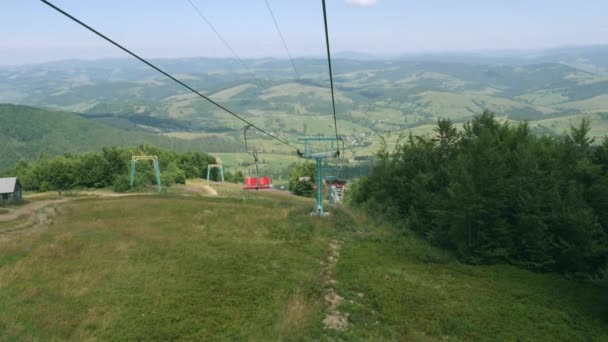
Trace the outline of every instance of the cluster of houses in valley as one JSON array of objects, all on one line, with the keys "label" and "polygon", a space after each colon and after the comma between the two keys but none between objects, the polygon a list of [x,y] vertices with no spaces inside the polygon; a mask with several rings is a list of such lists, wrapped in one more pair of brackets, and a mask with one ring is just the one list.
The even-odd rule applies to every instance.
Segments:
[{"label": "cluster of houses in valley", "polygon": [[0,178],[0,203],[5,202],[14,201],[18,201],[22,200],[22,187],[17,177],[7,177],[5,178]]}]

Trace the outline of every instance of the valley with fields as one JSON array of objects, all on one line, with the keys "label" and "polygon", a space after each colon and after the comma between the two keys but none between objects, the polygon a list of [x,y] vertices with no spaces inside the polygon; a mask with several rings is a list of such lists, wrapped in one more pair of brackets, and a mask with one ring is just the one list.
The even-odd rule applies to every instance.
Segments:
[{"label": "valley with fields", "polygon": [[[336,108],[340,132],[346,141],[344,157],[354,162],[356,156],[371,156],[379,148],[381,139],[393,141],[401,134],[429,135],[438,118],[446,118],[459,125],[486,109],[494,112],[498,118],[515,122],[527,121],[538,134],[561,135],[585,116],[593,122],[591,134],[601,139],[608,130],[608,47],[552,49],[531,56],[523,53],[508,57],[434,55],[379,59],[336,58],[335,65]],[[148,143],[177,150],[221,153],[231,167],[253,172],[239,156],[246,152],[243,139],[243,124],[153,70],[126,59],[93,61],[66,61],[35,65],[0,67],[0,103],[22,104],[61,113],[46,116],[50,123],[66,127],[60,143],[42,144],[34,150],[22,151],[23,147],[11,148],[9,152],[17,154],[1,167],[6,168],[20,158],[36,158],[40,153],[55,154],[77,152],[102,146],[95,136],[74,146],[65,146],[81,138],[69,127],[86,122],[97,128],[104,127],[109,132],[128,132],[119,144]],[[301,137],[334,134],[326,67],[322,60],[311,58],[296,59],[300,77],[296,78],[286,61],[273,59],[249,60],[255,79],[233,59],[159,59],[158,64],[191,86],[272,133],[294,143]],[[293,151],[258,132],[251,131],[251,149],[257,149],[267,162],[269,171],[277,178],[286,172],[283,164],[297,161]],[[27,122],[2,122],[0,134],[7,136],[9,144],[20,145],[15,130]],[[10,113],[21,109],[4,107],[0,120],[6,120]],[[41,139],[58,139],[41,134]]]}]

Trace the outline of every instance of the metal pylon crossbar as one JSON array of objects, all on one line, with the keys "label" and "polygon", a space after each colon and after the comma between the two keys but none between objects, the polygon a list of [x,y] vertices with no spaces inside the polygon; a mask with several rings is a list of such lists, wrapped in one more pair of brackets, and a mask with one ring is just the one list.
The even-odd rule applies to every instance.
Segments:
[{"label": "metal pylon crossbar", "polygon": [[154,169],[157,183],[157,188],[158,192],[161,192],[162,188],[160,174],[160,170],[158,158],[157,156],[147,155],[143,155],[141,156],[132,156],[131,162],[130,173],[130,186],[133,187],[135,178],[137,162],[142,161],[146,161],[151,160],[153,164]]}]

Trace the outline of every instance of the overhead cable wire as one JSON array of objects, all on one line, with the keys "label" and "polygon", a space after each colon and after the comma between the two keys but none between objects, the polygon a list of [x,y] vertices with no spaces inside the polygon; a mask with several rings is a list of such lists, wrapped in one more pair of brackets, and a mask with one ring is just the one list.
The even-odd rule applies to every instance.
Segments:
[{"label": "overhead cable wire", "polygon": [[191,6],[197,13],[200,17],[211,29],[215,33],[218,38],[232,54],[237,60],[241,65],[242,67],[246,69],[248,73],[252,76],[255,81],[262,89],[266,87],[257,79],[259,79],[257,75],[253,70],[236,52],[222,35],[218,31],[210,21],[194,3],[192,0],[187,0]]},{"label": "overhead cable wire", "polygon": [[275,16],[273,12],[270,4],[268,0],[265,0],[268,10],[271,16],[274,23],[276,29],[283,45],[288,57],[290,61],[297,79],[300,79],[300,76],[298,72],[291,54],[288,47],[286,43],[286,41],[281,31]]},{"label": "overhead cable wire", "polygon": [[[328,63],[330,84],[333,113],[334,125],[335,131],[336,141],[339,141],[337,122],[335,102],[334,89],[332,67],[331,61],[330,44],[329,39],[327,17],[325,0],[322,0],[323,14],[324,22],[325,36],[327,52],[327,57]],[[339,146],[338,148],[337,155],[340,155]]]},{"label": "overhead cable wire", "polygon": [[286,141],[264,130],[252,123],[215,101],[206,96],[185,83],[181,81],[155,65],[143,58],[116,42],[101,33],[50,2],[46,0],[39,0],[68,18],[82,26],[135,58],[187,89],[241,121],[255,128],[264,134],[300,152],[298,148]]}]

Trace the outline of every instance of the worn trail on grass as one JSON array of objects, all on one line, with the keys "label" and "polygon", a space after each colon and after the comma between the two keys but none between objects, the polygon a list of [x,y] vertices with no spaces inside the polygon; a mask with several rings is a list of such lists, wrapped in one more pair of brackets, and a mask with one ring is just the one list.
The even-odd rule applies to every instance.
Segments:
[{"label": "worn trail on grass", "polygon": [[[109,198],[118,197],[146,195],[150,195],[147,193],[116,193],[104,191],[80,191],[76,193],[77,197],[65,197],[58,199],[54,199],[35,201],[18,207],[5,214],[0,214],[0,222],[6,222],[15,220],[23,216],[30,215],[37,211],[50,205],[61,204],[73,200],[83,198],[82,196],[111,197]],[[30,197],[36,197],[35,195]]]},{"label": "worn trail on grass", "polygon": [[218,192],[209,185],[204,183],[203,181],[193,180],[187,180],[185,185],[183,187],[184,190],[191,192],[202,192],[208,195],[214,196],[218,196]]},{"label": "worn trail on grass", "polygon": [[343,300],[335,288],[335,281],[333,278],[333,271],[338,260],[342,243],[337,240],[332,240],[329,244],[325,261],[322,263],[321,274],[321,281],[324,288],[324,300],[326,307],[326,315],[323,321],[325,328],[342,331],[347,329],[348,325],[348,315],[338,310],[338,307]]},{"label": "worn trail on grass", "polygon": [[24,222],[18,224],[8,229],[0,232],[0,242],[5,241],[9,241],[15,237],[32,234],[42,230],[53,224],[54,218],[57,212],[54,206],[47,206],[37,210]]},{"label": "worn trail on grass", "polygon": [[[13,210],[6,214],[0,215],[0,222],[6,222],[15,221],[21,218],[25,218],[25,221],[20,221],[13,226],[0,232],[0,241],[12,240],[16,236],[20,236],[24,234],[32,234],[48,227],[53,224],[54,217],[56,216],[56,205],[82,198],[84,197],[64,197],[59,199],[42,200],[28,203]],[[138,195],[136,194],[118,194],[106,192],[85,192],[79,192],[79,195],[84,195],[100,197],[120,197]]]},{"label": "worn trail on grass", "polygon": [[5,222],[15,220],[21,216],[30,215],[35,212],[41,209],[50,205],[63,203],[69,201],[69,198],[60,198],[62,199],[50,200],[43,200],[30,203],[26,204],[15,209],[5,214],[0,215],[0,222]]}]

